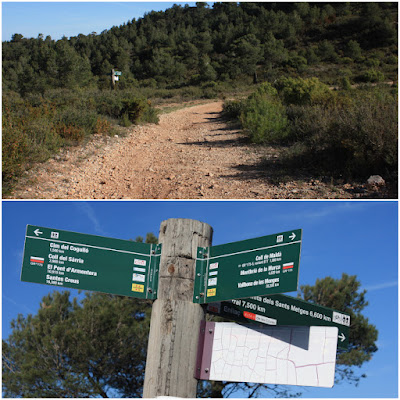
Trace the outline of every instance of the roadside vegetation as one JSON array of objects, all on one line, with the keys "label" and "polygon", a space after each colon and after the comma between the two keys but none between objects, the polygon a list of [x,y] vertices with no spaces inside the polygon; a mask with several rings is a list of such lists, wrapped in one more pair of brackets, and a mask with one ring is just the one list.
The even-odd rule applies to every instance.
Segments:
[{"label": "roadside vegetation", "polygon": [[[240,99],[226,104],[225,111],[239,120],[250,140],[258,144],[276,143],[287,145],[287,163],[293,160],[330,174],[344,174],[349,177],[364,176],[369,173],[385,175],[385,179],[394,179],[397,162],[397,96],[398,62],[397,26],[398,12],[397,3],[234,3],[214,3],[212,7],[200,2],[194,7],[175,5],[164,12],[151,12],[140,18],[102,32],[56,40],[41,34],[36,38],[25,38],[16,32],[10,41],[2,42],[3,104],[3,190],[9,191],[22,172],[36,162],[45,160],[63,146],[81,143],[95,133],[110,135],[115,133],[116,125],[127,126],[131,124],[158,121],[155,106],[199,99]],[[112,69],[122,72],[114,90],[110,90]],[[385,90],[381,83],[390,83]]]},{"label": "roadside vegetation", "polygon": [[266,145],[280,144],[285,147],[281,162],[287,166],[309,170],[324,175],[349,179],[365,178],[372,174],[378,174],[393,182],[397,181],[398,155],[398,120],[397,87],[380,86],[376,87],[362,86],[358,88],[334,91],[315,78],[306,79],[298,78],[282,78],[273,85],[264,82],[248,99],[224,102],[224,112],[227,118],[238,121],[251,142]]},{"label": "roadside vegetation", "polygon": [[142,98],[138,98],[131,91],[101,91],[97,90],[75,91],[64,89],[48,90],[44,95],[38,94],[28,94],[23,97],[17,93],[13,92],[3,93],[2,136],[3,134],[2,154],[3,193],[7,193],[21,174],[36,162],[43,162],[58,151],[61,147],[82,144],[93,134],[108,135],[115,135],[117,131],[116,125],[128,126],[132,124],[151,122],[158,123],[158,114],[156,109],[152,107],[151,102]]}]

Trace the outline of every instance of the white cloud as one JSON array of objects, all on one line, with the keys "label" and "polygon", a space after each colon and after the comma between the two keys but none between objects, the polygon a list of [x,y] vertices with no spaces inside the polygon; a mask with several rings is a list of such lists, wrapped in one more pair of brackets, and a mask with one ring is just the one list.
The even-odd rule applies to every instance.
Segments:
[{"label": "white cloud", "polygon": [[100,222],[95,213],[95,212],[88,202],[77,202],[76,205],[79,209],[80,211],[84,213],[89,220],[93,223],[94,228],[96,232],[102,235],[105,235],[105,232],[101,226]]},{"label": "white cloud", "polygon": [[368,205],[363,203],[357,202],[349,202],[315,202],[315,208],[310,209],[309,204],[303,208],[299,207],[294,214],[289,214],[285,216],[288,219],[293,219],[297,218],[303,220],[317,220],[341,213],[351,212],[358,211],[364,211]]},{"label": "white cloud", "polygon": [[368,285],[363,287],[363,289],[367,290],[368,292],[373,291],[390,288],[390,287],[394,287],[398,286],[398,282],[396,281],[387,281],[389,282],[385,282],[373,285]]}]

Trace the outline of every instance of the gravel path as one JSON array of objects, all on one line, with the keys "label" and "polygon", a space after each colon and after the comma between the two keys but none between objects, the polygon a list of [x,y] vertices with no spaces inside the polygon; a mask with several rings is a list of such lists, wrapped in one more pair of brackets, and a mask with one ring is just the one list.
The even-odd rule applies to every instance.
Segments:
[{"label": "gravel path", "polygon": [[272,161],[278,157],[278,151],[273,148],[262,148],[250,145],[244,141],[239,131],[230,128],[220,117],[223,102],[219,101],[183,108],[177,111],[161,115],[159,124],[153,124],[130,127],[127,136],[110,138],[96,135],[87,145],[65,150],[45,163],[37,166],[28,171],[9,198],[103,199],[222,199],[321,198],[357,198],[346,185],[332,187],[330,183],[306,178],[272,183],[268,170],[258,167],[262,158]]}]

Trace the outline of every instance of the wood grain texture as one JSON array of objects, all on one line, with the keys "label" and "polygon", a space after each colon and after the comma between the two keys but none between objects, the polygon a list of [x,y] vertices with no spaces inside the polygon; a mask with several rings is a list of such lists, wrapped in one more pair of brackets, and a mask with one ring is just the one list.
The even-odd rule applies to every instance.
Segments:
[{"label": "wood grain texture", "polygon": [[196,397],[197,381],[194,377],[200,321],[204,320],[204,313],[201,306],[192,302],[195,268],[195,261],[198,246],[210,246],[212,239],[212,228],[208,225],[198,221],[186,219],[171,219],[162,222],[160,227],[159,242],[163,244],[160,262],[158,297],[153,304],[147,358],[143,397],[152,398],[159,396],[170,396],[192,398]]}]

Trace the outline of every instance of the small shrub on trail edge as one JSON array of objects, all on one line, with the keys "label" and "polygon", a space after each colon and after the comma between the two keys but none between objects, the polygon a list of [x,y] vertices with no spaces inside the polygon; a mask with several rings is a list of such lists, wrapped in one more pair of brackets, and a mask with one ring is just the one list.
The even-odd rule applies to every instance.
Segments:
[{"label": "small shrub on trail edge", "polygon": [[226,118],[234,120],[239,118],[241,113],[243,109],[243,102],[238,100],[233,101],[229,100],[223,104],[223,114]]},{"label": "small shrub on trail edge", "polygon": [[289,134],[288,125],[288,121],[285,112],[285,107],[277,100],[271,99],[264,95],[259,95],[250,98],[246,101],[240,116],[241,124],[253,143],[264,144],[271,143],[275,143],[285,138]]},{"label": "small shrub on trail edge", "polygon": [[278,142],[287,137],[289,132],[288,125],[288,120],[286,116],[285,108],[282,104],[278,96],[277,91],[270,83],[266,82],[257,87],[259,88],[245,100],[241,101],[227,101],[224,105],[224,113],[227,118],[235,119],[239,120],[245,132],[253,143],[261,144],[274,143]]}]

